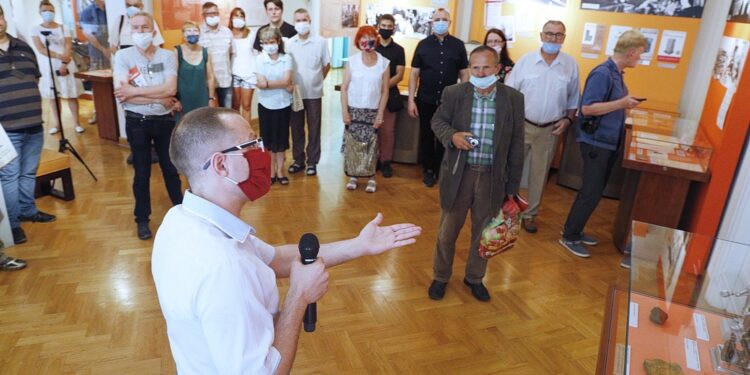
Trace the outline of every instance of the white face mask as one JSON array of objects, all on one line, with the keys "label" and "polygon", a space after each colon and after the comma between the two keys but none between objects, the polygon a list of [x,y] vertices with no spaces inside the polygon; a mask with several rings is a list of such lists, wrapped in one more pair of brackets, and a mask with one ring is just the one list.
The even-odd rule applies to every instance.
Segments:
[{"label": "white face mask", "polygon": [[496,45],[492,47],[499,55],[502,52],[503,48],[503,46]]},{"label": "white face mask", "polygon": [[264,52],[265,52],[270,55],[278,52],[278,48],[279,48],[278,44],[266,44],[262,46]]},{"label": "white face mask", "polygon": [[310,23],[305,21],[306,22],[299,22],[295,23],[295,29],[299,34],[304,35],[308,34],[310,31],[311,27]]},{"label": "white face mask", "polygon": [[220,20],[220,18],[221,17],[217,16],[206,17],[206,24],[209,26],[213,27],[219,24]]},{"label": "white face mask", "polygon": [[146,33],[132,33],[131,37],[132,37],[133,42],[138,48],[142,49],[146,49],[152,44],[153,38],[153,33],[148,32]]},{"label": "white face mask", "polygon": [[244,28],[246,23],[245,24],[245,20],[241,18],[233,18],[232,20],[232,24],[234,28],[239,29]]}]

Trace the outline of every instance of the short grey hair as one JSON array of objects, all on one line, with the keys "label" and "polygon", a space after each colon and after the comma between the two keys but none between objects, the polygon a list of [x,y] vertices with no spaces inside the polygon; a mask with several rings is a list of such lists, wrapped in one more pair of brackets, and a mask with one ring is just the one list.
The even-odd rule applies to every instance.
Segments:
[{"label": "short grey hair", "polygon": [[139,11],[129,18],[132,19],[138,16],[142,16],[147,18],[150,22],[149,23],[153,30],[154,26],[153,25],[155,24],[153,16],[149,13],[144,11]]}]

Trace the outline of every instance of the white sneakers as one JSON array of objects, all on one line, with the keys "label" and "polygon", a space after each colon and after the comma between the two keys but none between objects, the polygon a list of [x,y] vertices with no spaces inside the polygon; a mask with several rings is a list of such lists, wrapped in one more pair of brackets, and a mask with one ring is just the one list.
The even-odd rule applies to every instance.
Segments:
[{"label": "white sneakers", "polygon": [[[48,134],[53,135],[58,133],[59,131],[59,129],[57,127],[53,127],[48,130]],[[75,128],[76,133],[80,133],[78,134],[85,132],[86,129],[79,125],[78,124]]]}]

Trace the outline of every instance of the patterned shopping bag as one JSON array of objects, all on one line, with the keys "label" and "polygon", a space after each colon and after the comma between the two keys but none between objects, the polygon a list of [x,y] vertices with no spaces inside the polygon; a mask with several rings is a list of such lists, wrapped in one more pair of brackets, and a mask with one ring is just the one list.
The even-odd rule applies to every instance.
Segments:
[{"label": "patterned shopping bag", "polygon": [[506,198],[498,215],[491,220],[482,231],[479,249],[479,254],[483,259],[488,259],[513,247],[519,235],[521,226],[521,214],[528,206],[527,201],[517,194],[513,199]]}]

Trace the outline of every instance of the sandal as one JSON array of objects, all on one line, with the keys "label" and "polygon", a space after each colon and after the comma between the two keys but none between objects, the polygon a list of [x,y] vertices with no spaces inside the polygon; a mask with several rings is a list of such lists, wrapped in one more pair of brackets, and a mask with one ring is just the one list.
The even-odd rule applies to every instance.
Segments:
[{"label": "sandal", "polygon": [[8,257],[0,265],[0,270],[5,271],[12,271],[19,270],[24,268],[28,265],[25,260],[16,258]]},{"label": "sandal", "polygon": [[271,185],[275,184],[278,180],[277,177],[271,177]]},{"label": "sandal", "polygon": [[356,190],[357,186],[357,178],[351,177],[353,178],[350,178],[348,183],[346,185],[346,189],[349,190]]},{"label": "sandal", "polygon": [[304,164],[300,165],[300,164],[293,163],[288,169],[288,172],[291,173],[296,173],[302,171],[304,168]]},{"label": "sandal", "polygon": [[283,177],[278,178],[278,180],[280,184],[285,186],[289,184],[289,180],[288,177],[285,176]]},{"label": "sandal", "polygon": [[371,179],[372,180],[369,180],[365,189],[366,192],[369,193],[374,193],[377,189],[377,185],[376,181]]},{"label": "sandal", "polygon": [[49,135],[53,135],[59,132],[59,129],[57,127],[53,127],[49,129],[48,132]]},{"label": "sandal", "polygon": [[317,170],[315,165],[309,165],[306,170],[306,175],[309,176],[314,176],[317,174]]}]

